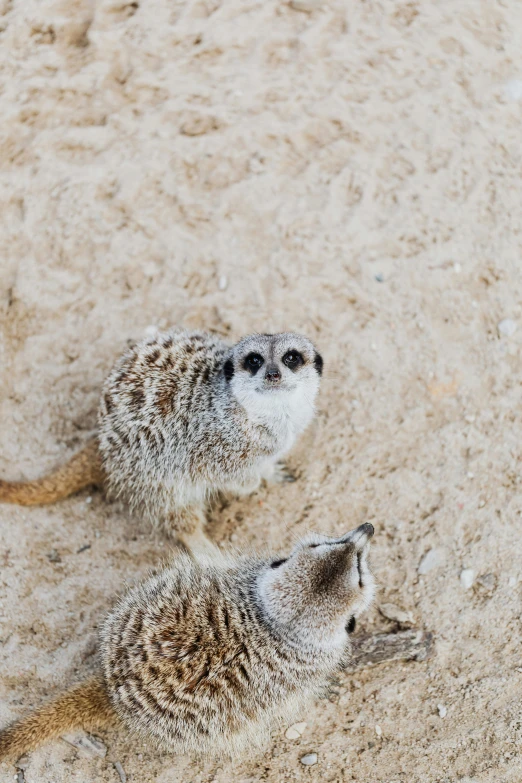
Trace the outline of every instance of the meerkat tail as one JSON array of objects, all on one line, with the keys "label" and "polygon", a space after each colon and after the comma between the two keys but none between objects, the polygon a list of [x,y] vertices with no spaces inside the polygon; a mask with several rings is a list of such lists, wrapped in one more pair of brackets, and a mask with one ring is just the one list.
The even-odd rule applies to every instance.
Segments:
[{"label": "meerkat tail", "polygon": [[66,732],[81,728],[87,730],[104,727],[116,722],[117,718],[109,699],[103,680],[101,676],[92,678],[66,692],[55,700],[45,705],[30,715],[15,722],[0,732],[0,760],[14,759],[36,748],[45,742]]},{"label": "meerkat tail", "polygon": [[36,480],[27,482],[9,482],[0,480],[0,502],[11,503],[26,506],[49,504],[66,497],[90,485],[100,484],[103,479],[103,474],[97,440],[93,439],[67,463],[59,467],[46,476]]}]

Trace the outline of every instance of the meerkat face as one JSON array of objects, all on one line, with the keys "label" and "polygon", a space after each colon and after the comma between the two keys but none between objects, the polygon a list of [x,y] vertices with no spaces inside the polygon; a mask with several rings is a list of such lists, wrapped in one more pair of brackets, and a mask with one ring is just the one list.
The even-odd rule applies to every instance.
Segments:
[{"label": "meerkat face", "polygon": [[259,585],[262,605],[274,624],[283,634],[309,644],[328,647],[346,644],[346,632],[350,633],[355,628],[355,619],[368,608],[374,597],[375,583],[368,565],[369,542],[374,532],[373,526],[367,523],[339,538],[313,534],[300,541],[287,558],[275,559],[268,563],[260,576]]},{"label": "meerkat face", "polygon": [[304,336],[292,333],[282,333],[271,335],[254,334],[239,342],[234,348],[224,367],[224,373],[236,398],[248,408],[256,406],[258,410],[264,406],[270,406],[280,396],[292,397],[303,396],[312,408],[318,388],[323,366],[323,360],[311,342]]}]

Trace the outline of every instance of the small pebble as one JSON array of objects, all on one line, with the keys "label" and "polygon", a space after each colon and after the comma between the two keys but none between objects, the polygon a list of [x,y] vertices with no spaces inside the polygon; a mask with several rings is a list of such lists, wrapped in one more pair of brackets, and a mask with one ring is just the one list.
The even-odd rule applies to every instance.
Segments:
[{"label": "small pebble", "polygon": [[424,575],[441,565],[444,561],[444,555],[443,550],[435,548],[429,550],[422,559],[418,567],[418,572],[420,575]]},{"label": "small pebble", "polygon": [[398,623],[399,625],[408,626],[414,625],[414,619],[412,613],[405,610],[391,603],[387,603],[379,605],[379,611],[385,618]]},{"label": "small pebble", "polygon": [[303,765],[308,766],[312,766],[318,763],[318,757],[317,753],[308,753],[300,758],[300,761]]},{"label": "small pebble", "polygon": [[518,101],[522,99],[522,80],[516,79],[511,79],[506,83],[504,87],[506,96],[511,100]]},{"label": "small pebble", "polygon": [[469,589],[473,586],[474,578],[474,573],[473,569],[468,568],[462,570],[460,574],[460,581],[465,590]]},{"label": "small pebble", "polygon": [[286,738],[292,740],[296,740],[300,738],[307,726],[306,722],[300,722],[292,725],[286,730],[285,735]]},{"label": "small pebble", "polygon": [[15,781],[16,779],[17,783],[25,783],[25,777],[24,772],[23,770],[19,770],[17,773],[16,777],[15,775]]},{"label": "small pebble", "polygon": [[227,276],[223,275],[219,277],[218,286],[219,290],[224,291],[227,287],[228,283],[228,279]]},{"label": "small pebble", "polygon": [[375,279],[376,281],[381,283],[384,282],[384,276],[380,273],[379,273],[375,275]]},{"label": "small pebble", "polygon": [[380,738],[382,735],[382,728],[378,725],[376,725],[375,728],[375,732]]},{"label": "small pebble", "polygon": [[88,496],[85,501],[86,504],[88,504],[92,503],[92,496]]},{"label": "small pebble", "polygon": [[437,707],[440,718],[445,718],[447,714],[447,709],[444,705],[440,704],[436,706]]},{"label": "small pebble", "polygon": [[47,555],[48,560],[53,563],[59,563],[61,562],[61,558],[59,553],[56,549],[52,549]]},{"label": "small pebble", "polygon": [[497,327],[499,334],[502,336],[510,337],[513,336],[517,329],[517,324],[513,320],[509,319],[505,319],[500,321]]},{"label": "small pebble", "polygon": [[515,587],[517,583],[517,578],[513,576],[511,576],[508,581],[509,587]]},{"label": "small pebble", "polygon": [[115,763],[114,761],[114,767],[118,774],[122,783],[126,783],[127,779],[126,774],[120,762],[116,761]]}]

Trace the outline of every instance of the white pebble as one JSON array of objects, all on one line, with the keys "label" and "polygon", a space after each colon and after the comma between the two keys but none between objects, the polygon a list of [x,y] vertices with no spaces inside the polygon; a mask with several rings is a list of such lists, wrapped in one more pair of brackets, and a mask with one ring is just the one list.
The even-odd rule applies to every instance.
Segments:
[{"label": "white pebble", "polygon": [[522,99],[522,80],[516,79],[512,79],[507,82],[504,87],[506,95],[510,100],[518,101]]},{"label": "white pebble", "polygon": [[440,704],[436,706],[437,707],[440,718],[445,718],[447,714],[447,709],[444,705]]},{"label": "white pebble", "polygon": [[512,576],[510,576],[508,581],[509,587],[515,587],[517,583],[517,581],[516,577]]},{"label": "white pebble", "polygon": [[414,625],[414,619],[412,613],[401,608],[391,603],[386,603],[378,606],[379,611],[385,618],[398,623],[401,625],[409,626]]},{"label": "white pebble", "polygon": [[228,284],[228,279],[226,275],[222,275],[219,279],[218,284],[218,289],[222,291],[226,289]]},{"label": "white pebble", "polygon": [[378,725],[376,725],[375,728],[375,732],[379,737],[382,736],[382,728]]},{"label": "white pebble", "polygon": [[285,733],[285,738],[292,740],[296,740],[300,738],[307,726],[306,722],[300,722],[294,724],[287,729]]},{"label": "white pebble", "polygon": [[468,568],[462,570],[460,574],[460,581],[465,590],[467,590],[471,588],[473,584],[474,580],[474,573],[473,569]]},{"label": "white pebble", "polygon": [[300,761],[303,765],[308,766],[312,766],[318,763],[318,757],[317,753],[309,753],[301,757]]},{"label": "white pebble", "polygon": [[517,324],[511,319],[504,319],[499,322],[497,327],[499,334],[505,336],[509,337],[513,336],[517,329]]},{"label": "white pebble", "polygon": [[435,568],[439,567],[444,561],[444,555],[443,550],[435,548],[429,550],[424,556],[421,561],[418,568],[418,572],[420,575],[424,575]]}]

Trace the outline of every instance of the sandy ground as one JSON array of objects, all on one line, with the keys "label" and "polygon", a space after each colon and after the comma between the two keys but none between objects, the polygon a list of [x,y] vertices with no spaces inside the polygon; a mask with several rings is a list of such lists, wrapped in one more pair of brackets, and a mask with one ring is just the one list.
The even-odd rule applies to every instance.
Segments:
[{"label": "sandy ground", "polygon": [[[215,509],[210,532],[221,543],[287,542],[306,529],[342,531],[368,519],[377,527],[372,561],[381,585],[380,599],[413,611],[418,626],[436,631],[436,657],[430,662],[386,665],[354,675],[342,674],[330,700],[319,701],[300,740],[286,740],[283,728],[261,754],[236,764],[160,755],[121,732],[99,732],[108,749],[105,758],[85,757],[61,739],[30,755],[23,774],[27,783],[118,782],[117,760],[131,783],[244,783],[304,780],[380,783],[518,783],[522,778],[521,741],[522,445],[520,362],[522,339],[521,241],[522,4],[517,0],[393,2],[389,0],[308,0],[306,13],[274,0],[97,1],[0,0],[1,401],[0,474],[9,478],[32,477],[70,456],[93,432],[99,385],[128,338],[139,337],[149,325],[185,324],[214,329],[232,340],[251,331],[301,330],[317,341],[327,368],[316,421],[290,458],[300,480]],[[165,554],[165,539],[96,493],[84,493],[51,508],[0,507],[0,724],[5,724],[95,667],[96,627],[122,584],[140,577]],[[391,629],[375,608],[365,628]],[[306,769],[299,760],[306,752],[317,752],[318,764]],[[417,567],[428,551],[434,567],[421,577]],[[0,778],[12,782],[17,770],[3,763]],[[459,575],[472,568],[474,584],[466,590]]]}]

